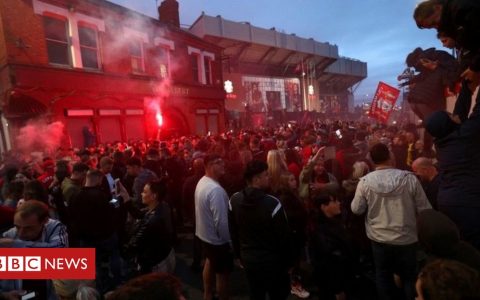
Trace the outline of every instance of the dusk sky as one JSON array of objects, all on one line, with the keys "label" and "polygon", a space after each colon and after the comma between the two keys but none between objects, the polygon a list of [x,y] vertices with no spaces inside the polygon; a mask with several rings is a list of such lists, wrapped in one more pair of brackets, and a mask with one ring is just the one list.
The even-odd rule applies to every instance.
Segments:
[{"label": "dusk sky", "polygon": [[[432,47],[445,50],[435,36],[436,32],[432,30],[421,30],[417,28],[412,18],[414,7],[420,0],[404,0],[400,1],[384,0],[178,0],[180,7],[180,21],[183,26],[189,26],[204,12],[208,15],[215,16],[219,15],[228,20],[243,22],[249,22],[253,25],[264,28],[275,27],[277,31],[289,34],[293,33],[300,37],[307,38],[312,38],[320,42],[328,42],[339,46],[339,55],[367,62],[368,66],[368,78],[362,81],[355,92],[355,102],[360,103],[364,101],[370,102],[379,81],[383,81],[395,87],[398,83],[396,78],[405,68],[405,58],[407,54],[417,47],[427,48]],[[158,17],[156,0],[110,0],[113,2],[155,18]]]}]

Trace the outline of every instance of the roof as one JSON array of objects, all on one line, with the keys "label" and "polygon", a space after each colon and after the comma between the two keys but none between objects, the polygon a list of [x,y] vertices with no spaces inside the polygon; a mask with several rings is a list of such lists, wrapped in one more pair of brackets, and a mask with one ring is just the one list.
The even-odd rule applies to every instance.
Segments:
[{"label": "roof", "polygon": [[224,48],[223,54],[231,60],[245,64],[268,66],[276,66],[278,70],[284,70],[285,75],[292,75],[299,64],[314,71],[320,83],[331,83],[332,79],[343,82],[342,86],[349,87],[367,77],[367,63],[339,56],[337,45],[317,41],[312,38],[304,38],[278,31],[274,28],[266,29],[254,26],[247,22],[236,22],[224,19],[220,16],[215,17],[202,14],[194,23],[189,30],[197,36]]}]

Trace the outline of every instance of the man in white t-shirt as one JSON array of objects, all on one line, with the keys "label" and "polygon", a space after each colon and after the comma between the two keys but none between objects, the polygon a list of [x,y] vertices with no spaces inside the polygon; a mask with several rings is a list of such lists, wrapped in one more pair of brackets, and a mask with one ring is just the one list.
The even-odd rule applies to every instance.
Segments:
[{"label": "man in white t-shirt", "polygon": [[218,182],[220,178],[225,172],[225,167],[223,159],[218,155],[207,155],[204,160],[205,174],[198,183],[195,190],[195,214],[196,230],[195,235],[201,240],[206,259],[203,271],[204,295],[204,300],[210,300],[213,296],[213,288],[212,284],[216,278],[217,291],[220,300],[228,299],[228,283],[229,275],[233,268],[233,256],[230,244],[230,236],[228,224],[228,195]]}]

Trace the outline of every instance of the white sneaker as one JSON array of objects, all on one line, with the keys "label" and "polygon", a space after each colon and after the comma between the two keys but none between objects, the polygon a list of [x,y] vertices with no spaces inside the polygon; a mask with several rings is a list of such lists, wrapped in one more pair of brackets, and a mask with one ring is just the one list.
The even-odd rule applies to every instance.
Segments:
[{"label": "white sneaker", "polygon": [[291,286],[291,294],[292,294],[296,296],[303,299],[308,298],[310,295],[310,293],[301,286]]}]

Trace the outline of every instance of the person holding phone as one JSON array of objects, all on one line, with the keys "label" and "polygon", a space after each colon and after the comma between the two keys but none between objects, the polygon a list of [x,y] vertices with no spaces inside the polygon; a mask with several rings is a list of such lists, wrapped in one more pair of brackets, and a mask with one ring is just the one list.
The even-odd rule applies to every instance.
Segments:
[{"label": "person holding phone", "polygon": [[[120,255],[118,247],[118,237],[116,233],[115,218],[115,207],[110,203],[111,199],[111,194],[103,190],[101,186],[104,174],[99,170],[92,169],[87,172],[85,185],[72,198],[68,208],[70,220],[69,225],[69,231],[71,235],[71,245],[77,247],[91,247],[96,249],[97,289],[102,292],[112,285],[114,286],[120,283],[121,266],[120,261]],[[106,269],[101,267],[105,262],[111,269]],[[109,273],[113,274],[113,278],[110,278]]]},{"label": "person holding phone", "polygon": [[146,274],[152,272],[164,272],[173,273],[176,265],[175,254],[173,247],[174,233],[170,207],[165,200],[167,193],[167,186],[166,179],[149,181],[144,187],[141,195],[142,199],[142,203],[146,208],[140,209],[135,206],[126,189],[121,183],[118,186],[128,212],[138,221],[129,240],[124,249],[125,256],[136,259],[138,270],[141,274]]}]

